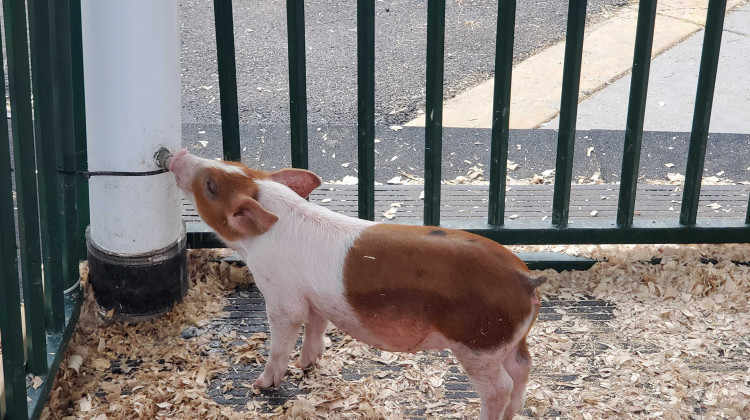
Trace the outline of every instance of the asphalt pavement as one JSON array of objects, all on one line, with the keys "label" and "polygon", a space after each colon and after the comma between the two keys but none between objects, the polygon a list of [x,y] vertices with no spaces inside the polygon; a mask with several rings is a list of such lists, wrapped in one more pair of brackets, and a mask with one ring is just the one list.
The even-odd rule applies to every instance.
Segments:
[{"label": "asphalt pavement", "polygon": [[[328,2],[307,3],[309,143],[310,168],[327,181],[357,175],[355,10]],[[383,183],[396,176],[406,174],[422,177],[424,164],[424,128],[407,126],[390,128],[416,116],[423,105],[425,10],[423,3],[376,3],[376,36],[376,181]],[[292,165],[290,159],[284,6],[279,1],[250,7],[247,3],[236,3],[235,10],[243,162],[253,167],[271,170]],[[667,180],[669,173],[685,173],[689,127],[683,120],[690,119],[703,31],[699,31],[654,59],[639,175],[648,179]],[[747,37],[744,23],[749,13],[747,5],[728,15],[704,175],[746,182],[750,177],[750,140],[745,119],[748,97]],[[221,129],[215,67],[212,10],[205,2],[183,2],[183,145],[204,157],[221,157]],[[629,76],[607,83],[580,104],[573,177],[596,178],[608,183],[619,181]],[[478,81],[491,77],[496,2],[447,2],[446,95],[460,94]],[[519,2],[516,32],[516,62],[541,49],[545,50],[531,58],[541,57],[556,47],[543,49],[563,37],[567,2]],[[480,168],[488,178],[490,128],[446,127],[444,132],[442,179],[452,179]],[[512,178],[529,178],[555,167],[556,130],[511,129],[509,160],[519,165],[507,174]],[[678,8],[674,0],[659,11],[662,32],[693,25],[698,31],[706,7]],[[607,7],[613,3],[591,2],[588,9],[600,32],[635,12]],[[468,101],[467,116],[487,104]],[[534,92],[525,92],[529,102],[534,103]],[[195,42],[198,34],[212,42]],[[555,119],[542,127],[556,128]],[[680,118],[665,111],[679,110]],[[596,61],[588,66],[600,69]]]},{"label": "asphalt pavement", "polygon": [[[247,124],[276,124],[289,122],[285,1],[271,0],[262,2],[233,1],[240,122]],[[305,3],[309,124],[356,125],[356,2],[313,0]],[[426,0],[386,1],[378,0],[376,4],[376,124],[385,126],[404,123],[419,115],[424,103],[426,28]],[[491,77],[494,67],[494,51],[496,31],[497,1],[473,0],[446,0],[445,98],[449,98]],[[183,0],[180,4],[181,12],[183,121],[187,123],[220,123],[220,114],[213,11],[213,2],[205,0]],[[515,34],[514,61],[518,62],[564,37],[568,0],[534,0],[518,2]],[[589,0],[588,5],[588,21],[593,22],[607,18],[628,0]]]},{"label": "asphalt pavement", "polygon": [[[341,180],[346,176],[357,176],[357,164],[356,125],[310,125],[309,130],[309,167],[325,181]],[[406,174],[424,177],[424,129],[420,127],[406,127],[395,131],[386,127],[376,127],[376,182],[385,183],[394,177]],[[579,130],[576,137],[573,172],[575,177],[591,178],[597,176],[605,183],[618,182],[621,169],[624,130]],[[478,128],[443,128],[443,147],[442,178],[448,180],[467,175],[476,168],[484,171],[484,179],[489,177],[489,154],[491,130]],[[247,124],[241,126],[242,148],[242,159],[245,164],[257,169],[272,170],[291,166],[289,128],[286,124],[264,125]],[[508,159],[518,166],[507,175],[516,179],[528,179],[555,167],[557,130],[524,129],[511,131]],[[667,180],[667,173],[685,173],[687,151],[690,134],[683,132],[646,132],[643,137],[640,173],[644,178]],[[745,134],[715,133],[710,135],[705,164],[706,176],[716,175],[737,181],[750,180],[749,170],[750,142]],[[221,156],[221,127],[216,124],[185,124],[183,145],[199,156],[213,158]]]}]

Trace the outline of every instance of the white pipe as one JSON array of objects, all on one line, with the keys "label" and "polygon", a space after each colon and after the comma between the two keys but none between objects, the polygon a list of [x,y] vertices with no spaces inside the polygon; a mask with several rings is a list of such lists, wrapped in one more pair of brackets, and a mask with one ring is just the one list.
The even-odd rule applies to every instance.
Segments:
[{"label": "white pipe", "polygon": [[[89,171],[145,172],[159,169],[154,162],[154,153],[163,146],[174,152],[181,147],[181,110],[179,14],[178,0],[82,0],[82,27]],[[90,178],[91,239],[102,249],[117,254],[143,254],[175,244],[182,232],[180,197],[171,172],[158,175],[133,177],[115,176],[95,176]]]}]

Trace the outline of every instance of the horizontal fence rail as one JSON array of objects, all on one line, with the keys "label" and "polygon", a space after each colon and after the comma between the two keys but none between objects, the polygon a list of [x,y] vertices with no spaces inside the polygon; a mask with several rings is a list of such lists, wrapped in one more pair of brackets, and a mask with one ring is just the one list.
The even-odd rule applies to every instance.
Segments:
[{"label": "horizontal fence rail", "polygon": [[[8,114],[0,116],[0,254],[0,336],[2,340],[3,398],[0,416],[10,419],[38,418],[44,407],[79,313],[82,297],[77,286],[81,253],[79,236],[80,224],[88,223],[88,203],[86,190],[80,191],[77,177],[60,174],[66,170],[85,169],[85,130],[79,126],[86,123],[82,116],[82,80],[76,72],[80,70],[80,0],[28,1],[28,20],[24,2],[4,0],[2,5],[8,75],[8,96],[11,112],[9,137]],[[26,386],[29,376],[41,377],[42,385],[35,387]]]},{"label": "horizontal fence rail", "polygon": [[[506,223],[505,210],[511,84],[516,0],[499,0],[495,53],[495,73],[491,139],[488,214],[487,223],[441,220],[442,114],[446,0],[427,0],[427,14],[424,213],[422,223],[468,230],[505,244],[658,243],[703,243],[750,242],[750,199],[744,220],[697,220],[697,212],[723,24],[727,0],[709,0],[705,35],[687,164],[687,170],[680,217],[674,220],[634,220],[636,195],[656,12],[657,0],[640,0],[639,6],[622,165],[616,216],[613,220],[597,218],[570,227],[569,220],[576,124],[587,4],[586,0],[569,1],[555,176],[552,205],[549,221],[514,220]],[[375,203],[374,170],[375,0],[357,0],[358,119],[358,217],[373,220]],[[294,166],[307,167],[307,131],[304,46],[304,12],[301,0],[287,0],[287,17],[289,48],[292,159]],[[194,247],[223,246],[204,224],[188,222],[188,243]]]}]

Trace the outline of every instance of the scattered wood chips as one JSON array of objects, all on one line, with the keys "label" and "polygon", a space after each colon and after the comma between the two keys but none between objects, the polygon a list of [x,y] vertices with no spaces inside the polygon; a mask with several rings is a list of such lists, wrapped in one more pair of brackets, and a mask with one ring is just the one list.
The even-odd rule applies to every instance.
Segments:
[{"label": "scattered wood chips", "polygon": [[[548,269],[549,282],[540,288],[544,297],[577,302],[592,298],[614,304],[614,319],[603,322],[561,314],[559,319],[547,317],[534,326],[528,340],[535,362],[527,392],[525,416],[584,419],[617,418],[750,418],[750,265],[750,245],[640,246],[555,246],[513,247],[517,251],[562,251],[600,260],[591,270],[557,273]],[[323,358],[318,366],[307,373],[291,367],[285,382],[306,391],[273,408],[253,395],[259,394],[250,383],[218,382],[217,376],[232,369],[263,364],[267,335],[258,332],[250,337],[210,330],[211,321],[225,316],[224,307],[235,286],[252,281],[235,267],[210,261],[217,253],[205,250],[190,252],[190,275],[192,286],[187,297],[164,317],[137,325],[110,324],[100,319],[89,288],[77,329],[71,341],[44,415],[49,418],[129,419],[134,418],[287,418],[291,419],[344,418],[400,419],[420,407],[425,418],[477,418],[479,402],[478,398],[449,399],[444,384],[459,371],[452,356],[428,364],[420,363],[428,353],[408,354],[379,352],[333,329]],[[209,396],[207,387],[228,392],[232,388],[245,388],[249,399],[245,405],[220,405]],[[367,364],[376,365],[376,369],[355,380],[345,380],[342,375]],[[206,330],[188,339],[179,337],[190,328]]]},{"label": "scattered wood chips", "polygon": [[227,250],[195,250],[190,252],[188,263],[191,286],[185,299],[162,317],[135,325],[105,321],[99,315],[100,310],[86,281],[86,269],[82,273],[86,296],[78,323],[55,381],[43,418],[143,419],[160,418],[218,418],[232,414],[207,397],[206,383],[216,372],[227,368],[228,362],[206,351],[211,333],[188,340],[179,337],[187,327],[199,328],[208,324],[212,318],[221,316],[225,305],[224,296],[235,288],[236,284],[251,281],[249,274],[239,276],[225,264],[211,263],[210,259],[229,254]]},{"label": "scattered wood chips", "polygon": [[[514,247],[523,250],[567,252],[600,260],[591,270],[557,273],[549,271],[551,281],[540,289],[542,293],[574,300],[589,296],[614,303],[616,318],[603,328],[578,320],[566,328],[570,334],[559,335],[560,322],[539,323],[529,338],[535,364],[528,390],[526,406],[534,416],[547,416],[550,410],[576,418],[590,419],[618,417],[629,418],[750,418],[750,305],[747,300],[750,289],[750,245],[638,245],[640,246]],[[575,379],[556,390],[557,384],[540,381],[543,373],[571,374]],[[580,357],[584,349],[597,349],[592,357]]]}]

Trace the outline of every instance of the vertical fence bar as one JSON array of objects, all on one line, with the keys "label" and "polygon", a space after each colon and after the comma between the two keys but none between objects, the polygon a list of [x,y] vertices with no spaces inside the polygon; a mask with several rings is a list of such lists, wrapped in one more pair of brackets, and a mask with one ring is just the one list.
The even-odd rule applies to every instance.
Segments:
[{"label": "vertical fence bar", "polygon": [[374,142],[375,130],[374,121],[375,53],[375,0],[357,0],[357,57],[358,81],[358,217],[362,219],[374,220]]},{"label": "vertical fence bar", "polygon": [[632,227],[636,196],[643,129],[646,102],[656,13],[657,0],[640,0],[639,7],[629,100],[623,157],[617,216],[617,224],[621,227]]},{"label": "vertical fence bar", "polygon": [[425,188],[424,211],[424,225],[440,225],[440,204],[442,153],[442,121],[444,57],[445,9],[445,0],[428,0],[427,11],[427,40],[426,63],[425,144]]},{"label": "vertical fence bar", "polygon": [[238,108],[238,99],[236,73],[235,48],[232,9],[232,0],[214,0],[214,6],[218,68],[222,125],[223,150],[224,160],[241,161],[240,137]]},{"label": "vertical fence bar", "polygon": [[37,153],[37,162],[42,250],[44,266],[44,310],[47,328],[55,332],[62,331],[65,319],[62,287],[62,261],[60,251],[60,208],[57,182],[59,177],[56,170],[55,137],[52,90],[53,85],[50,40],[50,20],[48,2],[44,0],[28,0],[29,18],[29,33],[31,46],[32,82],[34,101],[34,116],[35,142]]},{"label": "vertical fence bar", "polygon": [[[0,220],[0,333],[2,337],[2,366],[4,374],[6,414],[7,418],[26,418],[27,411],[24,356],[18,272],[14,208],[12,197],[12,181],[10,152],[7,119],[7,113],[4,109],[0,116],[0,212],[3,216]],[[5,81],[4,66],[0,66],[0,78]],[[9,9],[4,9],[5,17],[8,18]]]},{"label": "vertical fence bar", "polygon": [[[76,170],[81,171],[88,171],[87,150],[87,142],[85,108],[84,77],[82,42],[81,9],[81,0],[70,0],[70,18],[72,81],[73,111],[74,125]],[[78,177],[76,186],[77,196],[78,256],[80,260],[85,260],[87,256],[85,233],[86,229],[90,222],[88,180],[83,177]]]},{"label": "vertical fence bar", "polygon": [[[27,362],[31,373],[40,374],[46,372],[46,342],[44,313],[40,310],[44,305],[42,286],[41,255],[34,141],[34,132],[31,102],[31,92],[26,24],[26,12],[24,3],[4,0],[3,9],[5,25],[9,90],[12,120],[11,120],[15,167],[16,195],[18,210],[18,219],[21,275],[25,306]],[[3,217],[9,217],[12,213],[3,213]]]},{"label": "vertical fence bar", "polygon": [[290,123],[292,158],[292,167],[308,169],[308,142],[307,119],[305,37],[304,0],[287,0],[288,58],[289,63],[290,105]]},{"label": "vertical fence bar", "polygon": [[565,54],[562,85],[562,95],[559,119],[560,123],[558,138],[553,203],[552,224],[563,229],[568,223],[570,196],[572,178],[573,156],[575,140],[578,99],[586,12],[587,0],[570,0],[568,11],[568,18],[565,47]]},{"label": "vertical fence bar", "polygon": [[509,137],[509,122],[511,98],[511,88],[516,2],[515,0],[499,0],[498,5],[497,31],[496,38],[494,92],[491,148],[488,223],[494,226],[504,225],[508,149]]},{"label": "vertical fence bar", "polygon": [[702,177],[704,166],[707,141],[720,49],[726,4],[726,0],[709,0],[700,66],[688,156],[684,188],[679,222],[683,225],[695,225],[697,217],[697,211],[699,202]]},{"label": "vertical fence bar", "polygon": [[63,288],[73,287],[79,277],[78,241],[77,196],[77,178],[75,174],[76,166],[72,79],[70,23],[70,15],[69,0],[57,0],[50,3],[50,16],[53,76],[53,105],[55,121],[57,165],[61,168],[59,190],[62,206],[61,246],[63,273]]}]

